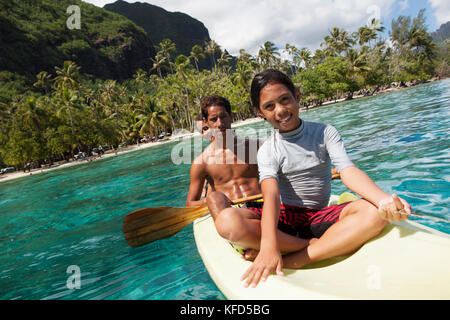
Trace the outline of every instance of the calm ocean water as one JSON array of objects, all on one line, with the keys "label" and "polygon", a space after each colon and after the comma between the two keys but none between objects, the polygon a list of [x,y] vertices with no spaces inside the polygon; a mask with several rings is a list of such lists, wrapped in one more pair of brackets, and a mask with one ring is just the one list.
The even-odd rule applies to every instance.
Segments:
[{"label": "calm ocean water", "polygon": [[[210,278],[197,252],[191,225],[172,237],[133,250],[128,247],[122,235],[122,220],[127,213],[140,208],[159,206],[184,206],[189,180],[189,164],[173,165],[170,155],[175,142],[81,165],[0,183],[0,299],[225,299]],[[301,114],[302,119],[332,124],[340,131],[352,160],[386,191],[399,194],[412,205],[416,213],[450,219],[450,142],[448,138],[450,123],[450,79],[369,98],[319,108]],[[81,289],[70,290],[66,287],[69,266],[77,266],[81,272]],[[450,234],[450,225],[427,219],[411,219]],[[269,128],[262,122],[239,128],[237,132],[242,135],[252,129]],[[341,193],[347,189],[336,180],[333,184],[333,193]]]}]

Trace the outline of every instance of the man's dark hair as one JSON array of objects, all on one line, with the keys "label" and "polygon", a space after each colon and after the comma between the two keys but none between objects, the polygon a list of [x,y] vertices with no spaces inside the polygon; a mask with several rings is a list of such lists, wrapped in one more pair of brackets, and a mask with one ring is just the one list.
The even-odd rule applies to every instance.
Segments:
[{"label": "man's dark hair", "polygon": [[201,104],[201,113],[203,118],[208,119],[208,107],[213,106],[220,106],[224,107],[227,113],[231,116],[232,114],[230,102],[225,98],[221,96],[217,95],[211,95],[203,99],[203,100]]},{"label": "man's dark hair", "polygon": [[291,79],[287,75],[282,72],[278,70],[272,69],[268,69],[256,75],[255,76],[251,84],[251,93],[250,91],[252,106],[255,108],[259,109],[260,97],[260,92],[267,84],[272,83],[278,83],[286,86],[295,98],[295,87]]}]

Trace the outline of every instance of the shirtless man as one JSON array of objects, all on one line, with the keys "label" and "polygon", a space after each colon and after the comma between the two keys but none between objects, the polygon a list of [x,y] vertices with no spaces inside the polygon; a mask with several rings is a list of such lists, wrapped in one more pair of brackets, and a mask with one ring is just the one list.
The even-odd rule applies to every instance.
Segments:
[{"label": "shirtless man", "polygon": [[[259,182],[258,170],[256,162],[256,152],[261,142],[249,139],[243,139],[236,136],[231,129],[232,117],[231,106],[227,99],[216,95],[212,95],[204,99],[201,105],[201,109],[203,121],[203,128],[211,132],[202,131],[203,137],[211,142],[201,155],[197,157],[191,167],[191,181],[185,206],[197,206],[207,204],[214,220],[222,209],[231,205],[230,199],[233,200],[254,195],[261,193]],[[208,193],[208,197],[200,199],[205,181],[208,176],[212,179],[211,187],[214,191]]]}]

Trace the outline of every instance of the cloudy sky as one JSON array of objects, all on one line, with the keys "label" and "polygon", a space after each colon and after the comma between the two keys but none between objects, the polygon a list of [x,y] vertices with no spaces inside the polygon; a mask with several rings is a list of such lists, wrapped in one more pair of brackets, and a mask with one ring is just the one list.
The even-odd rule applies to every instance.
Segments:
[{"label": "cloudy sky", "polygon": [[[272,41],[278,48],[283,49],[286,42],[299,48],[307,47],[313,50],[318,48],[324,37],[332,27],[336,26],[352,32],[375,16],[383,22],[385,27],[389,30],[392,19],[400,15],[405,15],[415,17],[421,8],[426,8],[426,19],[429,31],[435,31],[441,24],[450,20],[450,0],[444,0],[140,0],[163,8],[168,11],[175,12],[183,12],[204,23],[210,34],[210,38],[214,40],[223,48],[233,55],[237,55],[241,48],[254,55],[265,41]],[[84,0],[100,7],[115,0]],[[131,3],[136,2],[132,0],[126,0]]]}]

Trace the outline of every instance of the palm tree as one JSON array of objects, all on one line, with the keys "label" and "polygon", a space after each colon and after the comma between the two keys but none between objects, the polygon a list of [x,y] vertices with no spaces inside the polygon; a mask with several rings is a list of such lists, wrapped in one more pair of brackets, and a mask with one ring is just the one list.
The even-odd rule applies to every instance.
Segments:
[{"label": "palm tree", "polygon": [[368,65],[365,54],[362,54],[355,49],[350,49],[348,52],[347,58],[349,62],[349,71],[352,72],[357,72],[355,73],[366,71],[370,71],[371,69]]},{"label": "palm tree", "polygon": [[219,69],[222,65],[223,66],[229,62],[232,58],[226,51],[223,51],[221,54],[221,55],[217,62],[219,66]]},{"label": "palm tree", "polygon": [[135,110],[131,112],[132,108],[131,105],[135,102],[130,102],[129,108],[126,110],[129,110],[125,113],[124,124],[121,129],[121,134],[123,138],[123,140],[130,141],[135,141],[139,138],[139,134],[140,128],[137,124],[139,120],[136,115],[140,114]]},{"label": "palm tree", "polygon": [[[119,125],[120,127],[121,119],[121,113],[118,104],[119,101],[118,96],[119,94],[116,81],[112,80],[107,80],[104,84],[101,90],[99,102],[102,107],[106,115],[111,119],[118,119]],[[143,81],[142,76],[146,74],[142,70],[138,70],[137,74],[134,76],[137,82]]]},{"label": "palm tree", "polygon": [[363,26],[359,28],[357,32],[353,33],[353,37],[357,40],[357,42],[361,47],[370,40],[369,39],[371,33],[370,29],[366,26]]},{"label": "palm tree", "polygon": [[325,36],[324,41],[320,46],[325,47],[325,53],[332,56],[341,55],[342,51],[347,51],[353,44],[353,40],[347,31],[334,27],[331,31],[329,29],[330,35]]},{"label": "palm tree", "polygon": [[190,58],[192,58],[195,64],[197,71],[199,71],[198,63],[200,58],[204,58],[206,57],[203,51],[203,48],[199,45],[194,45],[190,53]]},{"label": "palm tree", "polygon": [[159,76],[162,80],[162,76],[161,69],[166,61],[167,57],[163,56],[162,52],[158,52],[155,57],[155,59],[150,59],[153,61],[153,65],[150,71],[157,70]]},{"label": "palm tree", "polygon": [[339,49],[342,51],[339,51],[339,54],[343,51],[349,52],[348,51],[352,46],[354,43],[354,42],[351,36],[347,31],[344,30],[340,32],[339,41]]},{"label": "palm tree", "polygon": [[424,29],[420,28],[415,25],[413,25],[409,34],[408,42],[410,46],[414,49],[419,61],[423,61],[426,57],[430,62],[433,56],[436,45],[431,36]]},{"label": "palm tree", "polygon": [[39,88],[43,90],[46,95],[51,87],[51,75],[47,73],[49,72],[43,71],[42,71],[36,76],[37,80],[33,85],[35,87]]},{"label": "palm tree", "polygon": [[340,30],[339,28],[335,27],[331,30],[329,30],[330,35],[325,36],[324,41],[321,45],[321,46],[325,47],[325,52],[330,55],[334,56],[340,52],[339,46]]},{"label": "palm tree", "polygon": [[304,62],[305,68],[309,68],[310,63],[312,59],[311,55],[311,51],[310,50],[306,48],[302,48],[299,52],[299,54],[298,55],[300,60]]},{"label": "palm tree", "polygon": [[288,55],[293,56],[298,50],[295,46],[291,45],[288,42],[285,46],[285,49],[282,50],[285,51]]},{"label": "palm tree", "polygon": [[79,88],[79,79],[78,81],[80,67],[75,64],[77,63],[70,61],[64,61],[63,68],[55,67],[57,75],[54,80],[55,87],[63,91],[67,89],[71,89],[73,90]]},{"label": "palm tree", "polygon": [[372,70],[368,64],[365,53],[358,52],[358,51],[354,49],[350,49],[347,53],[347,57],[349,65],[348,66],[348,75],[349,77],[353,77],[354,75],[358,75],[362,77],[364,81],[364,88],[366,84],[366,74],[367,72]]},{"label": "palm tree", "polygon": [[375,18],[374,17],[371,21],[369,26],[368,27],[371,32],[372,32],[372,37],[368,40],[375,40],[376,38],[376,34],[379,33],[383,32],[385,29],[386,28],[381,25],[383,24],[382,21],[378,20]]},{"label": "palm tree", "polygon": [[316,49],[316,50],[313,57],[312,56],[311,63],[312,61],[313,65],[316,65],[322,62],[324,62],[323,61],[327,55],[328,55],[326,51],[318,49]]},{"label": "palm tree", "polygon": [[178,74],[181,78],[182,79],[184,84],[186,85],[186,82],[187,72],[192,66],[190,63],[190,58],[184,55],[178,55],[176,59],[175,58],[175,63],[173,64],[175,68],[176,74]]},{"label": "palm tree", "polygon": [[295,65],[298,68],[299,66],[298,56],[299,50],[294,46],[287,43],[284,50],[288,55],[292,56],[292,63],[294,66],[289,67],[292,71],[292,73],[295,73]]},{"label": "palm tree", "polygon": [[141,97],[139,106],[136,110],[135,113],[137,121],[134,125],[136,129],[139,129],[139,135],[143,136],[148,133],[152,135],[156,135],[156,131],[163,125],[167,124],[168,120],[167,116],[160,110],[153,99],[149,97]]},{"label": "palm tree", "polygon": [[189,109],[190,105],[189,98],[189,90],[187,82],[188,72],[191,67],[192,69],[192,65],[190,63],[190,59],[187,57],[183,55],[179,55],[176,59],[175,64],[176,73],[181,79],[183,83],[183,87],[185,92],[186,98],[186,104],[185,109],[186,119],[184,120],[187,120],[188,126],[191,126],[191,117],[189,117]]},{"label": "palm tree", "polygon": [[280,54],[275,46],[275,44],[269,41],[266,41],[262,47],[260,49],[258,53],[258,60],[261,66],[265,69],[273,67],[276,63],[277,59],[276,61],[277,56],[280,56]]},{"label": "palm tree", "polygon": [[238,61],[240,61],[248,63],[252,61],[253,59],[252,55],[251,55],[244,50],[246,49],[240,49],[239,54]]},{"label": "palm tree", "polygon": [[[143,87],[146,80],[147,74],[144,70],[140,69],[139,68],[133,76],[133,78],[134,78],[139,90],[141,90]],[[114,87],[114,91],[115,90],[116,82],[111,82],[107,81],[105,84],[106,87],[108,87],[108,89]]]},{"label": "palm tree", "polygon": [[61,87],[63,89],[69,88],[71,89],[75,89],[79,87],[79,72],[80,68],[75,62],[71,61],[64,61],[62,68],[55,67],[57,77],[56,75],[54,81],[57,85],[57,87]]},{"label": "palm tree", "polygon": [[160,51],[158,53],[162,56],[166,58],[170,68],[172,74],[173,74],[173,70],[171,64],[171,52],[175,52],[176,50],[176,46],[174,42],[172,40],[168,39],[165,39],[160,42],[159,47]]},{"label": "palm tree", "polygon": [[211,40],[205,43],[205,49],[204,51],[210,55],[214,66],[214,70],[216,68],[215,53],[221,51],[220,46],[213,40]]},{"label": "palm tree", "polygon": [[80,109],[80,107],[77,103],[78,97],[75,91],[67,88],[60,92],[55,92],[54,100],[59,104],[59,108],[57,111],[56,115],[58,118],[62,118],[62,115],[66,112],[68,113],[70,122],[70,126],[72,135],[72,142],[75,143],[76,139],[75,131],[73,108]]},{"label": "palm tree", "polygon": [[34,97],[30,97],[25,100],[25,103],[21,106],[24,108],[24,112],[22,116],[25,122],[32,124],[40,136],[42,133],[42,122],[46,119],[46,115],[43,109],[39,107],[38,100]]},{"label": "palm tree", "polygon": [[240,85],[248,94],[250,91],[250,82],[253,76],[253,71],[249,63],[244,61],[238,61],[236,68],[236,72],[233,75],[232,79],[236,85]]},{"label": "palm tree", "polygon": [[76,92],[80,85],[78,80],[80,67],[75,63],[71,61],[65,61],[62,68],[55,67],[57,76],[55,77],[53,81],[57,91],[55,91],[55,101],[60,101],[61,103],[60,107],[56,115],[60,115],[63,110],[67,111],[69,115],[71,129],[73,141],[76,140],[74,128],[74,123],[72,107],[74,106],[76,101],[78,98]]},{"label": "palm tree", "polygon": [[8,103],[0,102],[0,130],[2,134],[6,135],[7,133],[7,126],[10,120],[13,119],[13,113]]},{"label": "palm tree", "polygon": [[382,27],[382,22],[373,18],[368,26],[363,26],[359,28],[357,32],[353,33],[354,38],[358,41],[359,46],[364,46],[364,44],[376,39],[377,39],[377,32],[382,32],[386,28]]}]

